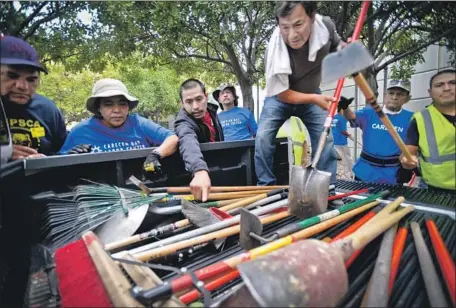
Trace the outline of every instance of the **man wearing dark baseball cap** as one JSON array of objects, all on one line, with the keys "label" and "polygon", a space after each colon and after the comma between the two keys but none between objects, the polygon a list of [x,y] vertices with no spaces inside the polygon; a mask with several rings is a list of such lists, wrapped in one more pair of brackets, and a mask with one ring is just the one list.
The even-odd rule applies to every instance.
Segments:
[{"label": "man wearing dark baseball cap", "polygon": [[6,35],[0,37],[0,46],[1,50],[0,59],[0,83],[1,95],[8,120],[13,142],[13,152],[12,159],[36,158],[56,154],[62,145],[66,137],[66,129],[63,115],[52,101],[45,97],[36,93],[38,87],[41,72],[47,73],[46,68],[39,62],[39,58],[35,49],[22,39]]}]

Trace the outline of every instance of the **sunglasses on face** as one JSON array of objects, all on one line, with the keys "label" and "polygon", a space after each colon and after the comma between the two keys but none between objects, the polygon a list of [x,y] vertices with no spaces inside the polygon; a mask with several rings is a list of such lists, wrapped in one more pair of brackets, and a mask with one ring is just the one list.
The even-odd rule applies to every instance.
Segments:
[{"label": "sunglasses on face", "polygon": [[391,80],[389,84],[391,85],[389,86],[399,85],[403,85],[407,87],[411,86],[410,85],[410,83],[405,81],[399,80]]}]

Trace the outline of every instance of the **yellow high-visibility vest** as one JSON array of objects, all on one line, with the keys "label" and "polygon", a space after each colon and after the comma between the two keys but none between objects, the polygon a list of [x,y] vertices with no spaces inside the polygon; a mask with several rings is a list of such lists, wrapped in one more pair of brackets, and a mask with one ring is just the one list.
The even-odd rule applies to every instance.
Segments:
[{"label": "yellow high-visibility vest", "polygon": [[300,118],[292,116],[282,125],[277,134],[276,138],[286,137],[291,141],[293,145],[294,165],[301,165],[301,161],[303,153],[303,145],[306,139],[306,134],[304,128],[304,124]]},{"label": "yellow high-visibility vest", "polygon": [[456,176],[455,172],[456,164],[456,147],[455,143],[456,133],[456,127],[451,123],[438,111],[436,107],[432,104],[420,112],[414,114],[417,124],[419,135],[419,161],[423,179],[426,184],[436,187],[446,189],[456,190]]}]

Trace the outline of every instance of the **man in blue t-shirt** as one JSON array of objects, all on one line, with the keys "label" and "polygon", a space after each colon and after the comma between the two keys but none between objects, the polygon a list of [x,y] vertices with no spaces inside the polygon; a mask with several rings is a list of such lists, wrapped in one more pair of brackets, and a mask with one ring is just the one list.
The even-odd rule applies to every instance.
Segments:
[{"label": "man in blue t-shirt", "polygon": [[1,51],[0,60],[1,65],[0,76],[1,95],[10,128],[13,146],[12,159],[37,158],[56,154],[65,140],[66,132],[64,117],[53,102],[47,98],[36,93],[39,84],[40,72],[48,73],[46,68],[41,65],[36,50],[22,39],[10,36],[0,36]]},{"label": "man in blue t-shirt", "polygon": [[235,87],[225,84],[220,86],[217,90],[213,92],[213,96],[219,103],[222,112],[218,114],[223,130],[226,141],[245,140],[255,138],[257,131],[257,124],[252,113],[247,108],[239,108],[237,98]]},{"label": "man in blue t-shirt", "polygon": [[[348,103],[344,103],[340,106],[344,112],[344,116],[350,123],[352,127],[359,127],[363,132],[363,147],[360,157],[354,165],[353,170],[356,180],[371,182],[394,184],[398,183],[397,179],[400,174],[400,179],[399,183],[405,183],[412,173],[400,168],[399,158],[400,150],[374,110],[369,106],[354,113],[348,108]],[[383,107],[383,111],[390,120],[401,138],[405,139],[408,126],[413,114],[412,112],[402,109],[403,105],[409,101],[410,97],[410,82],[398,80],[393,80],[389,82],[386,93],[384,95],[385,99]]]},{"label": "man in blue t-shirt", "polygon": [[[335,116],[331,124],[331,130],[333,135],[334,141],[334,146],[337,153],[339,162],[338,163],[338,170],[337,174],[338,178],[347,179],[352,179],[353,177],[352,171],[353,163],[347,141],[347,138],[353,139],[347,130],[347,122],[343,115],[340,105],[338,105],[338,112]],[[347,99],[341,95],[340,101],[343,104],[350,104],[354,98]]]},{"label": "man in blue t-shirt", "polygon": [[129,94],[125,85],[119,80],[106,78],[96,82],[86,104],[87,109],[95,115],[90,118],[82,121],[72,129],[59,152],[61,154],[76,154],[119,151],[155,147],[144,161],[143,169],[155,177],[161,174],[161,166],[160,159],[171,155],[176,152],[178,145],[178,138],[173,132],[137,114],[129,114],[138,104],[138,99]]}]

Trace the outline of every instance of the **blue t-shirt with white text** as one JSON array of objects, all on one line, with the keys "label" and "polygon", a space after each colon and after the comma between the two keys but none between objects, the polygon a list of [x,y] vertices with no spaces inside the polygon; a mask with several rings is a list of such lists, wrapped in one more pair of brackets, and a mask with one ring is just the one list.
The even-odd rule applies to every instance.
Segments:
[{"label": "blue t-shirt with white text", "polygon": [[175,134],[173,132],[155,123],[151,120],[147,119],[136,114],[129,114],[125,122],[121,127],[115,128],[108,127],[102,124],[101,120],[95,117],[82,121],[73,128],[69,134],[64,144],[58,154],[65,154],[75,146],[81,144],[88,144],[92,145],[92,153],[103,152],[108,152],[128,150],[145,148],[149,147],[158,146],[168,137]]},{"label": "blue t-shirt with white text", "polygon": [[248,109],[235,106],[231,109],[226,111],[220,112],[218,115],[224,133],[225,141],[246,140],[256,136],[257,130],[258,127],[253,115]]},{"label": "blue t-shirt with white text", "polygon": [[[400,150],[373,108],[367,107],[356,112],[356,120],[351,123],[352,127],[359,127],[363,132],[363,151],[369,155],[379,159],[392,159],[397,158],[400,154]],[[360,157],[354,165],[353,170],[355,176],[365,181],[383,183],[396,184],[395,174],[400,165],[393,167],[385,167],[375,166],[371,164],[364,159]],[[412,112],[403,109],[397,114],[385,114],[389,119],[401,138],[405,139],[408,126],[413,115]]]},{"label": "blue t-shirt with white text", "polygon": [[340,114],[336,114],[333,119],[331,126],[332,134],[333,132],[334,145],[339,145],[343,146],[347,145],[347,136],[343,135],[342,132],[347,130],[347,122],[345,118],[341,115]]}]

